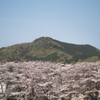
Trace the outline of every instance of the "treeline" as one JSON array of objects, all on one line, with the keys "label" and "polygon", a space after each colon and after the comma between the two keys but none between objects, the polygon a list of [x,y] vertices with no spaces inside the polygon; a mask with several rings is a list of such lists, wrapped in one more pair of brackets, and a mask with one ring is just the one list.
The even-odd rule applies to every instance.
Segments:
[{"label": "treeline", "polygon": [[[4,58],[1,58],[0,60],[2,61],[14,61],[18,62],[23,61],[37,61],[35,60],[41,61],[39,60],[44,61],[48,61],[55,62],[60,61],[60,60],[62,57],[62,55],[60,59],[60,55],[59,57],[58,52],[54,52],[44,57],[40,57],[34,56],[30,54],[31,55],[26,55],[25,53],[24,57],[18,57],[13,55],[13,54],[9,57],[8,57],[4,60]],[[73,55],[71,59],[70,59],[63,57],[63,59],[66,59],[62,62],[65,63],[73,63],[86,61],[90,62],[100,60],[100,55],[98,56],[94,56],[87,54],[76,54],[74,55]]]},{"label": "treeline", "polygon": [[58,54],[57,56],[57,52],[53,52],[55,53],[50,54],[45,57],[41,57],[39,58],[35,56],[34,58],[32,55],[26,55],[25,57],[26,61],[30,61],[35,60],[36,62],[36,60],[49,61],[55,62],[58,58],[59,60]]},{"label": "treeline", "polygon": [[100,60],[100,55],[98,56],[94,56],[87,54],[76,54],[74,55],[73,55],[72,59],[68,60],[66,60],[66,63],[70,63],[81,62],[86,61],[90,62]]}]

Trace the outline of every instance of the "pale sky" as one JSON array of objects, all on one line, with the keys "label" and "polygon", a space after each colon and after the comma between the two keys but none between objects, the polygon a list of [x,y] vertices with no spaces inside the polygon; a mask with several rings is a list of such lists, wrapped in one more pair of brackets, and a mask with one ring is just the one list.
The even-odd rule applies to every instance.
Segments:
[{"label": "pale sky", "polygon": [[50,37],[57,40],[68,43],[81,44],[89,44],[99,49],[100,51],[100,0],[0,0],[0,48],[3,47],[11,46],[12,45],[22,43],[31,42],[38,38],[43,36],[46,37]]}]

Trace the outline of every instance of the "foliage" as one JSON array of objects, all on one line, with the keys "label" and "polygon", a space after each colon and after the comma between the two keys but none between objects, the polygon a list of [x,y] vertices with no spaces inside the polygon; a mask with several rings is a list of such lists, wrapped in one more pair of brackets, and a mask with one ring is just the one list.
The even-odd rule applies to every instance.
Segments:
[{"label": "foliage", "polygon": [[50,100],[57,100],[57,98],[53,98]]},{"label": "foliage", "polygon": [[88,61],[91,62],[99,60],[99,57],[97,56],[93,56],[88,58],[84,61]]},{"label": "foliage", "polygon": [[57,52],[54,52],[54,53],[47,55],[44,59],[44,61],[53,61],[53,62],[57,60],[58,58],[59,60],[58,54],[57,56]]},{"label": "foliage", "polygon": [[19,80],[21,78],[18,76],[16,76],[16,79]]},{"label": "foliage", "polygon": [[[79,98],[82,96],[90,96],[94,99],[95,96],[98,97],[98,94],[100,90],[100,81],[98,80],[100,77],[100,61],[94,62],[87,62],[77,63],[73,65],[71,64],[53,63],[49,61],[45,62],[41,61],[31,61],[27,62],[22,62],[18,63],[12,62],[7,62],[3,64],[1,63],[0,67],[0,71],[1,83],[4,82],[8,83],[7,84],[6,93],[7,97],[14,96],[18,99],[35,100],[49,100],[47,99],[50,98],[55,98],[63,100],[71,100],[71,99],[78,100],[78,96]],[[14,71],[12,72],[14,73],[9,73],[9,71],[7,71],[10,67],[11,66],[12,66]],[[20,81],[18,81],[14,78],[17,78],[20,77]],[[7,73],[2,73],[2,71],[4,71]],[[20,74],[19,75],[19,70],[22,73]],[[69,99],[65,99],[66,97],[66,95]],[[46,96],[46,97],[44,97],[42,96]],[[84,99],[87,100],[89,99]],[[27,77],[28,75],[28,79]],[[60,97],[59,95],[60,93]]]},{"label": "foliage", "polygon": [[16,87],[16,90],[19,92],[21,92],[21,88],[19,87],[20,86]]},{"label": "foliage", "polygon": [[[88,45],[78,45],[66,43],[58,41],[48,37],[43,37],[39,38],[30,43],[26,43],[18,44],[12,46],[6,47],[1,48],[0,51],[0,60],[1,62],[10,61],[17,61],[15,62],[24,61],[31,61],[35,60],[50,61],[57,62],[70,63],[74,62],[83,61],[90,60],[88,61],[99,60],[100,58],[100,50],[99,50],[92,46]],[[98,56],[97,57],[93,57],[94,56]],[[89,58],[92,57],[94,58]]]},{"label": "foliage", "polygon": [[39,97],[35,99],[37,100],[50,100],[48,98],[44,96],[45,97]]},{"label": "foliage", "polygon": [[10,66],[8,71],[11,72],[13,72],[13,66]]},{"label": "foliage", "polygon": [[16,98],[10,97],[8,98],[6,99],[8,100],[18,100]]}]

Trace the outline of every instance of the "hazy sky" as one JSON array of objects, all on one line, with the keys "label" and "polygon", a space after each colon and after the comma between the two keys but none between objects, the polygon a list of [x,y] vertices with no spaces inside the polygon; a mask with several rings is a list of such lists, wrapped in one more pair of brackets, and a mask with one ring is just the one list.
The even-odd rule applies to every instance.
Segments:
[{"label": "hazy sky", "polygon": [[31,42],[37,38],[44,36],[45,37],[50,37],[54,39],[56,39],[63,42],[78,44],[89,44],[98,48],[99,50],[100,48],[100,0],[0,0],[0,48],[3,47],[10,46],[16,44],[27,42]]}]

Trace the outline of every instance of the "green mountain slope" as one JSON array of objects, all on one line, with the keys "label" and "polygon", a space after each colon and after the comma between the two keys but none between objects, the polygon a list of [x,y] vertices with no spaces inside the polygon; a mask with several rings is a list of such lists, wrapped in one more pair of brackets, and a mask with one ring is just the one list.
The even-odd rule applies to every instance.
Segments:
[{"label": "green mountain slope", "polygon": [[80,61],[78,60],[83,61],[87,60],[91,61],[91,59],[95,60],[99,60],[100,56],[100,50],[99,50],[96,48],[90,45],[78,45],[66,43],[58,41],[48,37],[42,37],[40,38],[39,38],[30,43],[26,43],[14,45],[13,46],[5,47],[0,49],[0,61],[30,61],[35,60],[52,61],[60,62],[67,63],[65,62],[69,63],[74,61],[75,62]]}]

